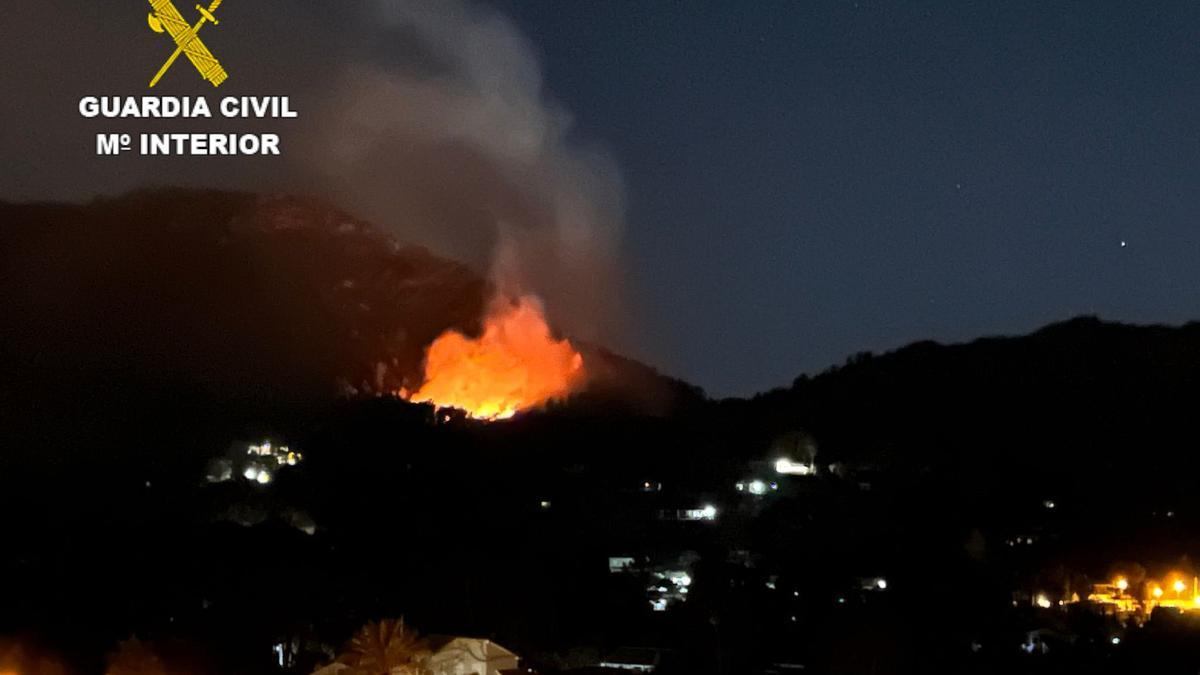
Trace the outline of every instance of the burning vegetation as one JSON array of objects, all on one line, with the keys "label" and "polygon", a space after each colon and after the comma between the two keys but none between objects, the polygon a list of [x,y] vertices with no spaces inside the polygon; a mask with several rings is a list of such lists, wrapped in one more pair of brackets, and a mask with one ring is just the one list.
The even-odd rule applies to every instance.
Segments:
[{"label": "burning vegetation", "polygon": [[432,403],[436,406],[462,409],[472,418],[486,420],[506,419],[522,411],[543,406],[550,401],[563,399],[579,389],[586,379],[582,356],[568,341],[554,339],[539,301],[535,296],[525,295],[513,301],[496,300],[485,319],[480,337],[472,338],[454,330],[445,331],[427,349],[424,370],[424,382],[416,392],[405,397],[412,401]]}]

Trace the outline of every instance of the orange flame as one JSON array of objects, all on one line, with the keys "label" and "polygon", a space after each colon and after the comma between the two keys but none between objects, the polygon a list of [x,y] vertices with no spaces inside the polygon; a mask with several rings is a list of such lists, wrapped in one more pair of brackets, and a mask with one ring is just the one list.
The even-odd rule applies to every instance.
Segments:
[{"label": "orange flame", "polygon": [[582,357],[567,340],[554,340],[537,297],[526,295],[515,302],[496,302],[485,320],[481,336],[472,340],[458,331],[448,331],[439,336],[427,349],[423,386],[408,399],[415,402],[432,402],[435,406],[459,408],[475,419],[493,420],[506,419],[523,410],[541,406],[552,400],[564,398],[581,386],[585,379]]}]

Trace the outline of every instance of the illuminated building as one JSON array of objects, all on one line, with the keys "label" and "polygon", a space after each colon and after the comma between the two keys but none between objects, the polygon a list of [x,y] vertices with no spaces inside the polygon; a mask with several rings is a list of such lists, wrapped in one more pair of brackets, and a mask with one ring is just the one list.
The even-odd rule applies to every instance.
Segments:
[{"label": "illuminated building", "polygon": [[636,569],[636,558],[627,556],[609,556],[608,561],[609,569],[610,573],[622,573],[631,572]]},{"label": "illuminated building", "polygon": [[427,638],[426,642],[432,652],[424,662],[425,671],[431,675],[458,675],[464,673],[477,673],[481,675],[497,675],[502,672],[515,671],[519,665],[519,658],[515,653],[488,639],[453,636],[444,636],[434,635]]},{"label": "illuminated building", "polygon": [[778,491],[779,487],[778,482],[764,480],[755,478],[753,479],[738,481],[735,485],[736,491],[748,494],[752,496],[759,497]]},{"label": "illuminated building", "polygon": [[815,464],[810,463],[798,462],[786,457],[783,457],[776,460],[773,465],[776,473],[783,475],[790,475],[803,476],[814,475],[816,472]]},{"label": "illuminated building", "polygon": [[1091,593],[1086,597],[1087,602],[1099,608],[1104,613],[1123,617],[1142,613],[1142,606],[1138,599],[1126,591],[1129,589],[1129,582],[1123,577],[1118,577],[1111,582],[1094,584]]},{"label": "illuminated building", "polygon": [[209,484],[243,483],[252,486],[252,490],[236,489],[231,484],[212,488],[219,491],[221,498],[214,502],[216,519],[235,523],[244,527],[252,527],[273,518],[309,535],[316,534],[317,526],[313,519],[302,509],[276,501],[269,490],[282,474],[295,470],[303,462],[304,454],[267,440],[257,444],[243,442],[233,444],[227,454],[210,462],[206,478]]},{"label": "illuminated building", "polygon": [[608,558],[609,573],[629,575],[643,588],[645,601],[651,610],[661,612],[675,605],[686,601],[694,581],[694,570],[701,557],[695,551],[685,551],[656,559],[641,556],[636,558],[632,556],[614,556]]},{"label": "illuminated building", "polygon": [[1193,576],[1189,579],[1181,573],[1170,573],[1161,582],[1155,581],[1148,582],[1147,586],[1148,590],[1145,602],[1147,614],[1156,607],[1164,607],[1176,609],[1182,612],[1200,612],[1200,578]]},{"label": "illuminated building", "polygon": [[879,576],[872,576],[870,577],[859,577],[858,582],[859,590],[875,592],[888,590],[888,582],[886,578]]},{"label": "illuminated building", "polygon": [[1189,579],[1183,573],[1171,572],[1161,580],[1149,579],[1135,585],[1125,577],[1119,576],[1107,583],[1095,584],[1085,600],[1103,612],[1121,617],[1146,617],[1157,607],[1171,608],[1186,613],[1200,613],[1200,578],[1193,576]]},{"label": "illuminated building", "polygon": [[231,480],[235,475],[239,475],[247,481],[263,485],[273,482],[281,470],[299,465],[303,460],[302,453],[292,451],[287,445],[276,445],[268,440],[257,445],[247,444],[244,451],[234,448],[227,457],[214,460],[209,467],[207,479],[211,483],[219,483]]},{"label": "illuminated building", "polygon": [[660,520],[697,521],[713,521],[717,518],[718,510],[713,504],[706,504],[697,508],[681,509],[666,509],[660,510],[658,515]]}]

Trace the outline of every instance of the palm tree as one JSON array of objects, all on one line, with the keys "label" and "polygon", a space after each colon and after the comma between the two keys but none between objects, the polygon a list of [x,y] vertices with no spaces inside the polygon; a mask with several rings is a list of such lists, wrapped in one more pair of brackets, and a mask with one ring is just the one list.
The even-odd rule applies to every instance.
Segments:
[{"label": "palm tree", "polygon": [[344,675],[423,675],[425,671],[423,664],[429,653],[417,633],[406,626],[404,619],[387,619],[369,623],[357,632],[337,660],[350,667]]}]

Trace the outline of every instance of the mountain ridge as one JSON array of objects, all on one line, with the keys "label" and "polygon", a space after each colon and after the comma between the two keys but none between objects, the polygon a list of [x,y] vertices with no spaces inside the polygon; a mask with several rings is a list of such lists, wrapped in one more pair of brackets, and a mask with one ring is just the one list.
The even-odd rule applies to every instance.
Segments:
[{"label": "mountain ridge", "polygon": [[[0,202],[0,260],[12,278],[14,291],[0,306],[10,318],[13,354],[27,355],[33,364],[19,373],[20,388],[37,387],[40,380],[69,382],[75,370],[92,379],[133,374],[150,381],[173,377],[216,390],[280,395],[292,391],[313,397],[333,393],[378,395],[419,386],[425,347],[447,329],[476,335],[493,289],[485,277],[465,265],[403,241],[327,203],[303,197],[158,187],[77,204]],[[622,389],[650,408],[695,392],[646,366],[595,345],[577,343],[586,356],[596,389],[617,397]]]}]

